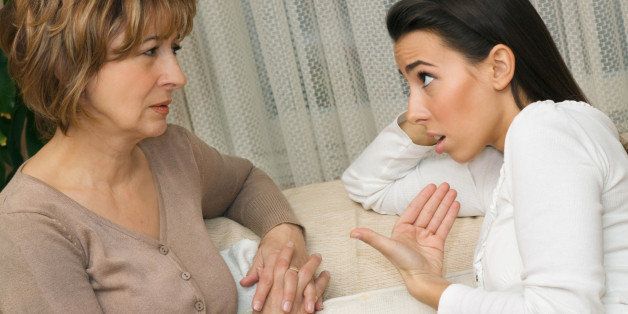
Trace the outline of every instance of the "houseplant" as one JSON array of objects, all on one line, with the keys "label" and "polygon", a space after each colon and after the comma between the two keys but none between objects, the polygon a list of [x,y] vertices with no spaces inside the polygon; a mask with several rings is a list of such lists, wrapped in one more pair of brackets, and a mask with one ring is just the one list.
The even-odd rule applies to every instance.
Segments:
[{"label": "houseplant", "polygon": [[[7,67],[7,58],[0,50],[0,160],[3,164],[0,168],[0,188],[3,188],[26,158],[36,153],[43,145],[43,141],[38,133],[36,129],[34,115],[25,105],[20,95],[19,90],[9,75]],[[5,4],[11,0],[6,0],[2,2]]]}]

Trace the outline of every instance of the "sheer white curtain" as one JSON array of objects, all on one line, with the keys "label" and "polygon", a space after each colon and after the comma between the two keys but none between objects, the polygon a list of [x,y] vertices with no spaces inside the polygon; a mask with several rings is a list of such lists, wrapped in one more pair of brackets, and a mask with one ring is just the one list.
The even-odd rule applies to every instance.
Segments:
[{"label": "sheer white curtain", "polygon": [[[407,89],[394,64],[392,45],[387,35],[384,23],[386,11],[396,0],[199,0],[194,32],[185,41],[179,59],[188,77],[188,85],[177,95],[170,121],[191,129],[209,144],[226,153],[246,157],[266,171],[284,188],[336,179],[383,127],[405,108]],[[628,131],[628,2],[620,0],[532,0],[551,31],[566,61],[592,103],[610,115],[622,133]]]}]

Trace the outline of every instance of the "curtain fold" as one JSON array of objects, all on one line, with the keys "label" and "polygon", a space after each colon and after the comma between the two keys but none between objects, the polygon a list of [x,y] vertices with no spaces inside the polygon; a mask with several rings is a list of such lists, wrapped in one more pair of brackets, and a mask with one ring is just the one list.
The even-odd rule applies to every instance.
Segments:
[{"label": "curtain fold", "polygon": [[[198,2],[198,11],[193,32],[184,42],[179,58],[182,68],[189,78],[186,87],[176,95],[170,121],[189,128],[205,141],[223,152],[248,158],[268,173],[284,188],[337,179],[353,159],[357,157],[381,129],[391,122],[406,107],[407,87],[395,66],[392,45],[385,28],[385,13],[396,0],[244,0],[236,1],[204,0]],[[608,114],[621,132],[628,132],[628,7],[624,0],[531,0],[548,27],[569,67],[593,105]]]}]

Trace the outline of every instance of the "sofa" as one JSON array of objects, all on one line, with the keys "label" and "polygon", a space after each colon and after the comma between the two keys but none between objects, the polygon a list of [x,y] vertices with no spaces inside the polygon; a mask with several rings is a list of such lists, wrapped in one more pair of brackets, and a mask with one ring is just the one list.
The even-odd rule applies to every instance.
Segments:
[{"label": "sofa", "polygon": [[[332,278],[324,296],[324,309],[321,313],[435,313],[431,308],[413,299],[406,291],[401,278],[394,266],[376,250],[359,241],[349,238],[349,231],[355,226],[365,226],[389,236],[397,217],[378,214],[370,210],[365,210],[358,204],[349,199],[340,180],[288,189],[283,191],[305,229],[306,242],[310,253],[319,252],[323,258],[320,269],[330,271]],[[472,268],[473,255],[482,219],[481,217],[457,218],[446,242],[444,269],[444,276],[453,282],[475,285],[475,280]],[[211,238],[221,251],[226,250],[243,239],[248,239],[259,242],[259,238],[249,230],[226,218],[218,218],[205,221]],[[242,305],[238,310],[244,313],[248,312],[248,307]]]}]

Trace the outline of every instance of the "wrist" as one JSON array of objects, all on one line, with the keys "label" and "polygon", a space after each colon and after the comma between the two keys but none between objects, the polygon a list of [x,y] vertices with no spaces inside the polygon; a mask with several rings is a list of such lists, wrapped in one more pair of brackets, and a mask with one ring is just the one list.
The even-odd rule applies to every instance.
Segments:
[{"label": "wrist", "polygon": [[451,283],[440,276],[428,274],[421,274],[417,275],[407,275],[403,276],[409,293],[417,300],[437,310],[440,298],[445,290]]},{"label": "wrist", "polygon": [[289,241],[293,241],[297,245],[300,243],[304,243],[303,229],[299,226],[294,224],[288,223],[283,223],[274,227],[265,234],[261,242],[273,241],[274,242],[280,242],[280,245],[283,245]]},{"label": "wrist", "polygon": [[436,141],[434,138],[430,137],[426,134],[426,127],[422,125],[412,124],[407,121],[403,121],[399,126],[404,132],[410,138],[414,144],[424,146],[431,146],[435,145]]}]

